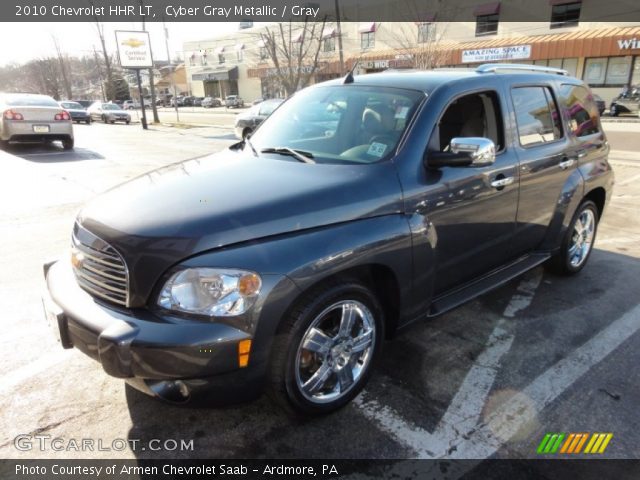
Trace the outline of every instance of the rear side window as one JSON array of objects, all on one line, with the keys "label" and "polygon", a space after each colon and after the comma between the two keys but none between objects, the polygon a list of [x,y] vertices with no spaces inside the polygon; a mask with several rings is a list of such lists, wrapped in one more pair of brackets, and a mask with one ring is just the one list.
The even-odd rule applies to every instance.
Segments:
[{"label": "rear side window", "polygon": [[549,87],[517,87],[512,90],[512,98],[514,105],[520,144],[525,147],[538,145],[554,141],[562,138],[561,118],[555,101]]},{"label": "rear side window", "polygon": [[592,95],[586,87],[566,84],[561,86],[560,95],[560,100],[563,107],[569,120],[569,127],[572,133],[578,137],[583,137],[599,132],[598,110]]}]

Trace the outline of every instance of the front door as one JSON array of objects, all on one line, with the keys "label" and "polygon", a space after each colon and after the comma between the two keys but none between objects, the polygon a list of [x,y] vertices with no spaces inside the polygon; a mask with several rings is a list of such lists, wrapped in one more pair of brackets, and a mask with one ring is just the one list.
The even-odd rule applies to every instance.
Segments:
[{"label": "front door", "polygon": [[518,177],[517,158],[512,149],[506,146],[503,123],[505,104],[497,91],[480,91],[459,96],[446,107],[429,142],[429,151],[446,152],[451,139],[457,137],[485,137],[493,141],[496,146],[496,159],[494,164],[482,167],[471,166],[430,168],[426,170],[424,187],[416,204],[424,209],[436,237],[434,280],[434,293],[437,295],[492,270],[508,261],[510,257],[510,245],[513,238],[518,201]]}]

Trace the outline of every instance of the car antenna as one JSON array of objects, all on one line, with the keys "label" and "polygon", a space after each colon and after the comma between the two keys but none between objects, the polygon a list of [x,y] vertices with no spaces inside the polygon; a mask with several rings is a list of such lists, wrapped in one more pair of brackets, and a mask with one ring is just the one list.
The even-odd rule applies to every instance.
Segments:
[{"label": "car antenna", "polygon": [[354,78],[353,73],[358,65],[360,61],[360,59],[356,60],[354,64],[350,70],[344,78],[342,83],[345,84],[350,84],[354,82]]}]

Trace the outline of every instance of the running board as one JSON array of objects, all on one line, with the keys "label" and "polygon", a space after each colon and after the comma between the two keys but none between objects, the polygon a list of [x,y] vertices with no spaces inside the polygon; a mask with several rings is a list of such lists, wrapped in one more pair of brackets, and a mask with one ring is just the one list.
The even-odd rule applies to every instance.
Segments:
[{"label": "running board", "polygon": [[464,286],[456,290],[444,294],[434,299],[427,315],[429,317],[440,315],[461,305],[476,297],[494,289],[504,284],[531,269],[543,263],[551,257],[551,253],[535,253],[519,259],[514,262]]}]

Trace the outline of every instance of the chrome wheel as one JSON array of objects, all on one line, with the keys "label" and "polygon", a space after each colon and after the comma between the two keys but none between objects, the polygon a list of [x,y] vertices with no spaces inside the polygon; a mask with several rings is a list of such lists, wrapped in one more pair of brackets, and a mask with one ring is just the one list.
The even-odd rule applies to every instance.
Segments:
[{"label": "chrome wheel", "polygon": [[314,403],[326,403],[334,401],[344,396],[354,387],[365,372],[371,361],[376,338],[376,326],[373,314],[363,303],[353,300],[347,300],[335,303],[324,310],[314,319],[302,338],[295,357],[295,374],[297,387],[302,395],[308,400]]},{"label": "chrome wheel", "polygon": [[569,261],[572,267],[576,268],[582,265],[588,256],[592,246],[595,232],[596,222],[594,213],[591,209],[587,208],[583,210],[575,221],[574,228],[568,250],[568,255]]}]

